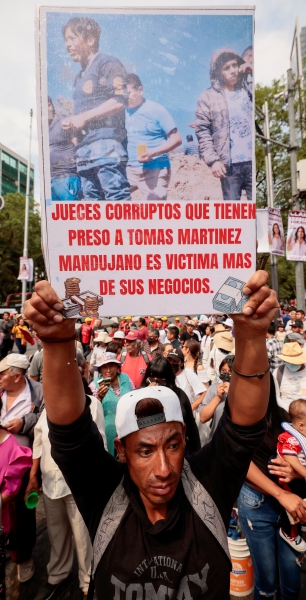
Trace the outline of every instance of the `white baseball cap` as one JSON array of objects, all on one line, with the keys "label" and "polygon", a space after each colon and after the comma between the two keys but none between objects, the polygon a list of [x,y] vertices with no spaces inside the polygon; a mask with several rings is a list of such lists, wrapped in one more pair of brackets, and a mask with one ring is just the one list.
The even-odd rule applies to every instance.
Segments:
[{"label": "white baseball cap", "polygon": [[26,370],[29,366],[30,364],[26,356],[15,353],[12,353],[8,355],[0,362],[0,372],[2,372],[10,368],[11,367],[15,367]]},{"label": "white baseball cap", "polygon": [[[119,400],[117,406],[115,423],[118,437],[120,439],[143,428],[158,424],[164,422],[171,422],[175,421],[184,424],[180,402],[178,396],[170,389],[166,387],[151,386],[150,387],[138,389],[123,395]],[[158,399],[161,403],[165,412],[154,415],[137,419],[135,412],[136,405],[141,400],[151,398]]]},{"label": "white baseball cap", "polygon": [[122,331],[118,331],[114,334],[113,339],[124,339],[125,337],[125,333]]}]

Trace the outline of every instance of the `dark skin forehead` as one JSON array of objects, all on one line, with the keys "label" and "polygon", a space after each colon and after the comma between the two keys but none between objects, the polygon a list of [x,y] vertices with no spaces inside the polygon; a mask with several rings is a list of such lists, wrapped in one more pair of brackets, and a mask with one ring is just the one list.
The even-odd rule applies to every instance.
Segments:
[{"label": "dark skin forehead", "polygon": [[156,446],[163,445],[176,436],[181,436],[183,432],[183,425],[178,422],[170,422],[168,423],[162,423],[144,428],[127,436],[125,445],[128,450],[137,450],[141,446]]}]

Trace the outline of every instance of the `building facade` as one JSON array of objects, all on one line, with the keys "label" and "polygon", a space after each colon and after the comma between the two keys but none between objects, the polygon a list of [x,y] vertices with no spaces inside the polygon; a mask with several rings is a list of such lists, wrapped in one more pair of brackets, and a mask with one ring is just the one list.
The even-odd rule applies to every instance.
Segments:
[{"label": "building facade", "polygon": [[[19,192],[22,194],[26,194],[27,164],[27,160],[0,143],[0,195],[4,196],[9,193],[14,193]],[[34,165],[31,163],[30,176],[30,195],[34,197]]]}]

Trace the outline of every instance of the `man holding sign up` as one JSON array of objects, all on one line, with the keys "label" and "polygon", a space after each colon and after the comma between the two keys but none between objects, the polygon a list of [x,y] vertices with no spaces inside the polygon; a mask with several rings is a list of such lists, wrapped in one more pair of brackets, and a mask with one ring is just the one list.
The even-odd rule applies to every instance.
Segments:
[{"label": "man holding sign up", "polygon": [[269,274],[259,270],[246,284],[243,292],[250,296],[241,314],[234,314],[236,345],[236,353],[227,405],[211,442],[185,460],[185,427],[178,398],[173,391],[164,386],[147,387],[127,393],[118,401],[116,419],[118,461],[105,450],[102,438],[92,419],[89,407],[90,399],[85,397],[83,385],[75,360],[75,325],[73,319],[63,319],[61,313],[62,303],[47,282],[39,282],[31,299],[25,305],[25,315],[42,340],[44,348],[44,392],[53,457],[63,473],[88,528],[93,542],[95,588],[98,600],[116,598],[123,600],[163,598],[198,600],[229,600],[229,579],[231,564],[227,544],[227,529],[233,504],[246,475],[253,453],[262,441],[266,431],[265,417],[269,395],[269,367],[265,344],[265,332],[278,306],[276,295],[265,284]]}]

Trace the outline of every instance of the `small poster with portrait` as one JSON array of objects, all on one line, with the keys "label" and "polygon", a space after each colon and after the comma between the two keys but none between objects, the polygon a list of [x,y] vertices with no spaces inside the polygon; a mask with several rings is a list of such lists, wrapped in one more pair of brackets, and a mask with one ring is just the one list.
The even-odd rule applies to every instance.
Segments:
[{"label": "small poster with portrait", "polygon": [[244,302],[243,287],[256,269],[256,201],[254,101],[253,86],[254,6],[183,8],[149,7],[109,8],[41,6],[37,8],[36,29],[37,103],[40,158],[43,247],[49,281],[63,301],[66,317],[133,314],[165,314],[171,309],[172,314],[241,312]]},{"label": "small poster with portrait", "polygon": [[268,208],[268,234],[269,250],[271,254],[279,256],[285,256],[285,239],[281,213],[280,209],[274,208]]},{"label": "small poster with portrait", "polygon": [[288,229],[286,247],[286,256],[287,260],[298,261],[306,261],[306,211],[303,211],[290,211],[288,218]]}]

